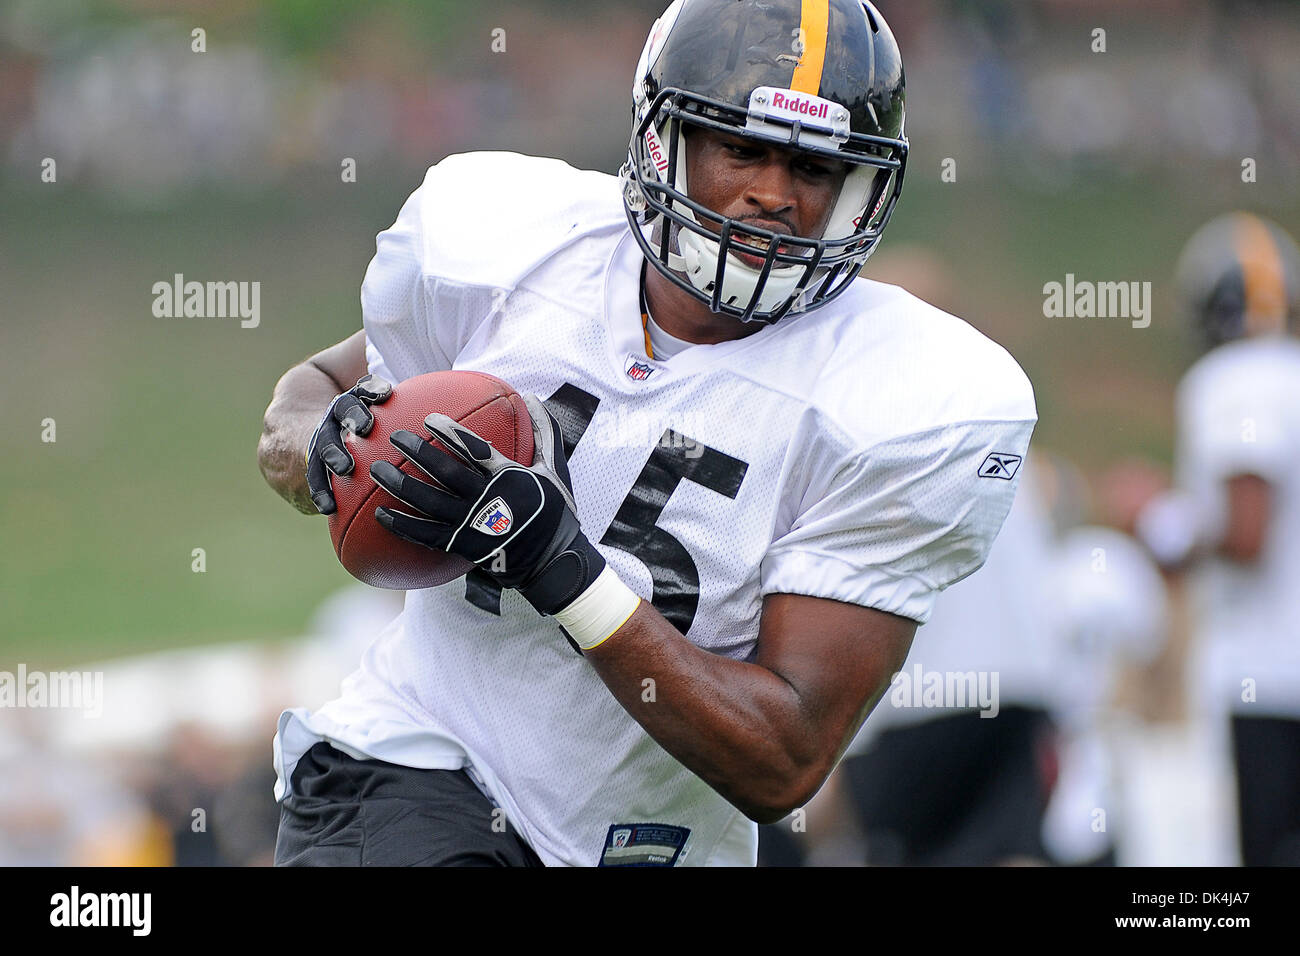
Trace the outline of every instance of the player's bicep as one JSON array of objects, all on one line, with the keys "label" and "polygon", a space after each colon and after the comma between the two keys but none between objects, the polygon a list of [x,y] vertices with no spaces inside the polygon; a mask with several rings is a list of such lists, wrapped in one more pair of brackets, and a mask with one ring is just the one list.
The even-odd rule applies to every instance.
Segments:
[{"label": "player's bicep", "polygon": [[831,764],[839,757],[906,659],[918,623],[886,612],[834,600],[787,593],[771,593],[764,599],[755,663],[780,676],[795,690],[808,725],[815,729],[810,744]]}]

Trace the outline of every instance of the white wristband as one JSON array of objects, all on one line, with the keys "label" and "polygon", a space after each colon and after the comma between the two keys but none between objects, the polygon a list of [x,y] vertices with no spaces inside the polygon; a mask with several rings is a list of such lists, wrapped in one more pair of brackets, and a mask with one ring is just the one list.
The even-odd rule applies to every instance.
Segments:
[{"label": "white wristband", "polygon": [[584,651],[599,646],[623,625],[639,605],[641,599],[627,586],[610,566],[606,565],[593,583],[576,599],[563,609],[554,614],[555,619]]}]

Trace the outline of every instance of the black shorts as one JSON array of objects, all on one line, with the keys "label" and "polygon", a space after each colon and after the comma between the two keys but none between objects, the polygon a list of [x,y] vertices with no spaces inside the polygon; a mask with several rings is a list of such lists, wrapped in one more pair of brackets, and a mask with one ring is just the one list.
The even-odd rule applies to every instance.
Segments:
[{"label": "black shorts", "polygon": [[304,754],[292,773],[292,793],[282,800],[274,863],[278,866],[543,866],[539,858],[462,770],[419,770],[375,760],[355,760],[321,741]]},{"label": "black shorts", "polygon": [[1236,769],[1242,863],[1247,866],[1300,866],[1300,720],[1272,717],[1249,717],[1234,715],[1231,723]]},{"label": "black shorts", "polygon": [[1047,859],[1040,834],[1054,779],[1052,721],[1043,710],[1005,705],[995,718],[984,718],[974,711],[944,716],[882,732],[868,752],[845,760],[841,768],[868,847],[868,862],[877,865],[992,865],[1014,858]]}]

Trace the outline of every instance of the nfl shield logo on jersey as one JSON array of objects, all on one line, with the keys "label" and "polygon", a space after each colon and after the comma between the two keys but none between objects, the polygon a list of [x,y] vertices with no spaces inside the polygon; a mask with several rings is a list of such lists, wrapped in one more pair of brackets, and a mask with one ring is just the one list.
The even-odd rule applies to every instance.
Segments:
[{"label": "nfl shield logo on jersey", "polygon": [[472,528],[483,533],[496,536],[506,533],[510,529],[512,522],[512,513],[502,498],[497,497],[480,511],[471,524]]},{"label": "nfl shield logo on jersey", "polygon": [[612,836],[612,843],[614,847],[619,848],[626,847],[632,832],[630,828],[616,829]]},{"label": "nfl shield logo on jersey", "polygon": [[645,381],[658,369],[654,366],[634,355],[629,353],[625,361],[625,374],[634,381]]}]

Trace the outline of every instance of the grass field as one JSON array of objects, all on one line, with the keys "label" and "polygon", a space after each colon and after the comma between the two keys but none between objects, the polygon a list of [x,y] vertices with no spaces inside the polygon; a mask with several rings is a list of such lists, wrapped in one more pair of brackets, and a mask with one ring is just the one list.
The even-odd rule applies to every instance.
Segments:
[{"label": "grass field", "polygon": [[[288,366],[359,327],[358,288],[378,230],[389,223],[418,174],[406,173],[355,186],[244,195],[191,195],[153,211],[120,208],[64,186],[0,190],[4,213],[0,233],[0,378],[5,383],[0,445],[0,668],[20,660],[49,666],[153,648],[298,635],[316,603],[349,579],[332,557],[323,522],[296,514],[265,487],[254,461],[262,414],[277,376]],[[1129,453],[1168,457],[1171,388],[1187,358],[1169,307],[1171,263],[1189,230],[1220,208],[1198,210],[1165,182],[1135,181],[1053,196],[986,183],[944,185],[917,176],[910,180],[887,243],[925,242],[944,265],[952,307],[1012,349],[1035,381],[1040,407],[1039,441],[1094,468]],[[1041,287],[1070,273],[1095,280],[1151,280],[1157,301],[1152,328],[1136,331],[1124,320],[1043,318]],[[243,330],[236,319],[156,319],[151,313],[151,285],[178,272],[198,280],[260,280],[261,327]],[[190,570],[194,548],[206,549],[206,573]],[[57,442],[41,442],[42,420],[56,421]]]}]

